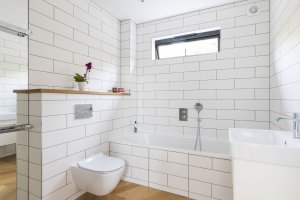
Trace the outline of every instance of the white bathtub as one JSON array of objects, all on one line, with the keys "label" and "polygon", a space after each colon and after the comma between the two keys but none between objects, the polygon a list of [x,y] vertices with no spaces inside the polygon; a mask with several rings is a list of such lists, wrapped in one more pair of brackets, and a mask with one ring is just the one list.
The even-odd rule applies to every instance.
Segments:
[{"label": "white bathtub", "polygon": [[228,140],[208,138],[202,138],[202,151],[194,151],[195,137],[152,133],[149,134],[141,133],[131,134],[110,141],[110,156],[121,158],[126,161],[126,169],[123,176],[123,180],[143,185],[165,191],[195,199],[208,199],[215,200],[220,199],[232,200],[232,187],[231,160],[229,154],[229,149]]},{"label": "white bathtub", "polygon": [[192,136],[186,136],[166,134],[144,133],[139,133],[135,134],[128,134],[125,136],[112,141],[125,144],[130,144],[140,146],[144,146],[162,149],[175,150],[175,151],[191,153],[202,155],[211,156],[228,159],[229,157],[229,144],[228,140],[224,139],[219,139],[204,137],[206,138],[201,138],[202,151],[194,151],[195,142],[196,138]]}]

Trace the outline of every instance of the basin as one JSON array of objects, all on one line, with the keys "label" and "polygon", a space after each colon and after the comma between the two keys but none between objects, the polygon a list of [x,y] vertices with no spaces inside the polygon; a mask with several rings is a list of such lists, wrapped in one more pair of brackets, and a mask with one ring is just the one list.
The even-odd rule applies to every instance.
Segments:
[{"label": "basin", "polygon": [[293,132],[250,129],[229,129],[229,137],[232,161],[233,185],[234,200],[300,200],[300,140],[293,138]]}]

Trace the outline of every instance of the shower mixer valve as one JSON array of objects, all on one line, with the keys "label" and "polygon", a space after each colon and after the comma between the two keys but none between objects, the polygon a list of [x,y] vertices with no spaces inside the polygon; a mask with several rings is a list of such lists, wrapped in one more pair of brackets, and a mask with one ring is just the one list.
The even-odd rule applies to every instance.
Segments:
[{"label": "shower mixer valve", "polygon": [[188,121],[188,109],[186,108],[180,108],[179,111],[179,121]]}]

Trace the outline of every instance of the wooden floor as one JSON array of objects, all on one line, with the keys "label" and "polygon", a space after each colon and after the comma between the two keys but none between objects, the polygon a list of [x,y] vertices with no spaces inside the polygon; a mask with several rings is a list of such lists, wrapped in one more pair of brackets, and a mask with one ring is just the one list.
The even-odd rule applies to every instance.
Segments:
[{"label": "wooden floor", "polygon": [[99,197],[93,195],[89,193],[87,193],[77,199],[78,200],[188,200],[188,198],[169,193],[154,189],[139,185],[123,181],[121,181],[117,188],[110,194],[105,196]]},{"label": "wooden floor", "polygon": [[16,157],[14,156],[8,156],[10,157],[1,158],[0,161],[0,199],[7,200],[16,200]]},{"label": "wooden floor", "polygon": [[[154,189],[139,185],[123,181],[121,181],[116,189],[110,194],[105,196],[99,197],[95,196],[91,194],[87,193],[77,199],[78,200],[188,200],[188,198],[169,193]],[[0,200],[16,200],[16,156],[10,156],[8,157],[0,159]]]}]

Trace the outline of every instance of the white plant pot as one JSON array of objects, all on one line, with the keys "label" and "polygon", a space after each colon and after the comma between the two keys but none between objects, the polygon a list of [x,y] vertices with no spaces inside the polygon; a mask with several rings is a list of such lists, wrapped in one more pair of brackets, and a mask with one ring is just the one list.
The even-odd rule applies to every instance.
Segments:
[{"label": "white plant pot", "polygon": [[87,83],[85,82],[78,82],[79,90],[80,91],[85,91]]}]

